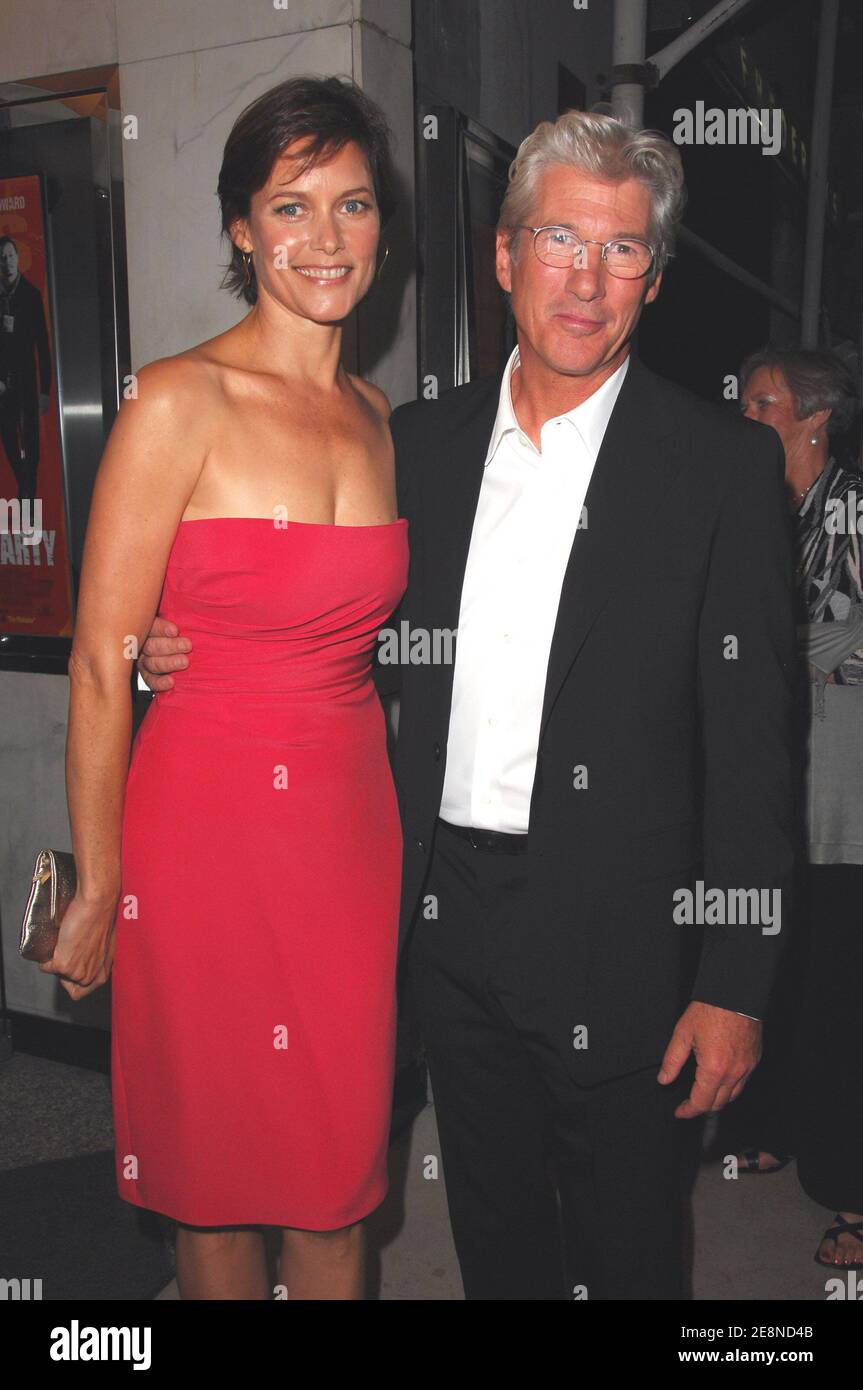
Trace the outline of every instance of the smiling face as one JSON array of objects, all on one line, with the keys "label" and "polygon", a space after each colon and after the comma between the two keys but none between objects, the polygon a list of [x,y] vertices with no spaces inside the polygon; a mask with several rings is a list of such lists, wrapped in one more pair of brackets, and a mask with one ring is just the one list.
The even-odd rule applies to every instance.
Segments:
[{"label": "smiling face", "polygon": [[[602,247],[589,244],[577,265],[569,269],[547,266],[534,254],[531,231],[518,231],[517,258],[512,260],[506,234],[497,237],[497,273],[500,286],[511,293],[522,361],[530,351],[553,372],[586,378],[598,373],[606,375],[623,361],[643,305],[657,298],[661,274],[648,286],[649,277],[630,281],[612,276],[600,259]],[[554,225],[568,226],[587,239],[604,243],[616,237],[637,237],[650,242],[650,193],[636,178],[614,184],[560,164],[543,171],[530,221],[533,226]]]},{"label": "smiling face", "polygon": [[252,249],[259,296],[268,295],[297,316],[320,323],[333,323],[344,319],[368,290],[374,277],[380,220],[369,163],[359,146],[351,141],[330,158],[301,173],[301,155],[306,147],[306,140],[294,142],[276,161],[266,184],[252,196],[249,219],[238,221],[232,230],[234,241],[244,251]]}]

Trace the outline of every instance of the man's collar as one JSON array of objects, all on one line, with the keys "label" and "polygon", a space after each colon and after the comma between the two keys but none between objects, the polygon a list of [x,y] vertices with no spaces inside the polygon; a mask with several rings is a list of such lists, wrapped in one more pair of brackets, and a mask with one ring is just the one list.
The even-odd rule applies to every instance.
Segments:
[{"label": "man's collar", "polygon": [[[567,420],[575,427],[594,459],[597,455],[615,403],[629,366],[631,352],[609,378],[583,402],[561,416],[551,418]],[[498,408],[485,462],[486,466],[490,463],[502,439],[511,431],[525,438],[512,404],[511,381],[513,371],[520,361],[519,349],[516,344],[507,362],[501,382]]]}]

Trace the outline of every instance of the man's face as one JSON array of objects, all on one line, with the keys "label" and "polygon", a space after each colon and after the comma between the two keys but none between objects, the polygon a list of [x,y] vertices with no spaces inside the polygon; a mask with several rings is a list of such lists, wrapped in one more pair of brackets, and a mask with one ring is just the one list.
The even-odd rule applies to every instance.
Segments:
[{"label": "man's face", "polygon": [[12,243],[6,242],[0,249],[0,273],[5,281],[9,283],[14,280],[18,269],[18,257],[16,249]]},{"label": "man's face", "polygon": [[[648,277],[630,281],[612,276],[601,259],[601,246],[589,244],[577,264],[568,269],[548,266],[535,256],[530,230],[517,233],[516,260],[512,259],[504,233],[497,236],[497,273],[500,286],[511,293],[522,358],[527,347],[556,373],[584,377],[622,361],[644,304],[652,302],[658,294],[661,275],[648,287]],[[562,165],[547,169],[541,177],[531,219],[532,226],[557,225],[568,226],[584,238],[601,242],[627,235],[649,241],[650,194],[641,182],[633,178],[614,184]]]}]

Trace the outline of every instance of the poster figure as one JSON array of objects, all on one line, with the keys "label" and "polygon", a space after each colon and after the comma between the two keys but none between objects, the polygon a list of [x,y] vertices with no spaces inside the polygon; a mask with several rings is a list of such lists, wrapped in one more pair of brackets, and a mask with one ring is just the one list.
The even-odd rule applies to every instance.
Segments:
[{"label": "poster figure", "polygon": [[19,502],[36,502],[39,455],[39,417],[49,408],[52,370],[51,356],[41,292],[21,272],[17,243],[10,235],[0,236],[0,441],[17,480]]},{"label": "poster figure", "polygon": [[72,610],[63,472],[48,291],[47,258],[41,180],[37,174],[0,180],[0,633],[41,636],[71,636]]}]

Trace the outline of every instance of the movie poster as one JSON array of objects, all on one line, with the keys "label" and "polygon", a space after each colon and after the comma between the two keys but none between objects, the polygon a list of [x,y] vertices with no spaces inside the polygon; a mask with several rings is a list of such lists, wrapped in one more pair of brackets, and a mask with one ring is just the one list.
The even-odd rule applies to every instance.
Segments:
[{"label": "movie poster", "polygon": [[0,632],[17,636],[72,636],[72,607],[54,345],[51,318],[42,187],[39,174],[0,179]]}]

